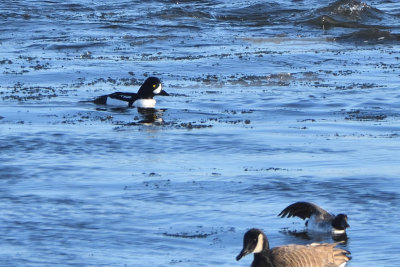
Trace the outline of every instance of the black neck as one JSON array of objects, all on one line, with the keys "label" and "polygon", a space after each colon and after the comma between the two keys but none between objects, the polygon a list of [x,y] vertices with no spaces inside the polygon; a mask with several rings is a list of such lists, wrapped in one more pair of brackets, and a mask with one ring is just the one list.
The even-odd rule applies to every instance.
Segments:
[{"label": "black neck", "polygon": [[271,260],[269,256],[269,251],[267,250],[266,252],[265,250],[260,253],[254,254],[254,259],[252,264],[251,267],[273,267]]}]

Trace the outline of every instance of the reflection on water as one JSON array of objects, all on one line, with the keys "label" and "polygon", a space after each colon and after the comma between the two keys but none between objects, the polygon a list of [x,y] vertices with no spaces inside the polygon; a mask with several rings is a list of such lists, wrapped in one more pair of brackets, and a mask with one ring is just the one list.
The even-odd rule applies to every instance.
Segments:
[{"label": "reflection on water", "polygon": [[167,110],[165,109],[145,108],[138,108],[138,112],[139,112],[142,118],[139,121],[139,123],[148,124],[159,124],[163,123],[163,113]]},{"label": "reflection on water", "polygon": [[296,230],[290,230],[286,228],[285,228],[280,231],[280,232],[287,235],[290,235],[303,240],[315,242],[331,242],[329,241],[330,237],[333,242],[339,242],[343,245],[347,245],[348,237],[346,233],[344,234],[337,234],[323,233],[311,232],[303,230],[300,231]]}]

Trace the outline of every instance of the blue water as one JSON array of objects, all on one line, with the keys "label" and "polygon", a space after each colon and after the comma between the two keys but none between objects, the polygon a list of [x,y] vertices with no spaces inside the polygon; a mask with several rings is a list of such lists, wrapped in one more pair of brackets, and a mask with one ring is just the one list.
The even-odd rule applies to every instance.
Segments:
[{"label": "blue water", "polygon": [[[228,1],[116,1],[110,2],[79,0],[66,2],[50,1],[14,1],[0,4],[0,216],[0,266],[250,266],[251,255],[236,263],[235,258],[241,249],[243,233],[251,227],[263,228],[272,246],[334,241],[330,235],[298,237],[289,233],[304,230],[302,219],[282,219],[276,215],[286,206],[297,201],[311,201],[334,213],[346,213],[349,219],[348,240],[338,246],[351,251],[352,259],[347,266],[397,266],[400,259],[399,222],[400,188],[400,96],[399,89],[400,51],[400,4],[394,1],[288,1],[232,3]],[[97,96],[117,91],[135,92],[149,75],[159,77],[170,97],[157,97],[157,110],[145,112],[133,108],[116,109],[85,102]],[[332,24],[322,23],[322,15],[334,20]]]}]

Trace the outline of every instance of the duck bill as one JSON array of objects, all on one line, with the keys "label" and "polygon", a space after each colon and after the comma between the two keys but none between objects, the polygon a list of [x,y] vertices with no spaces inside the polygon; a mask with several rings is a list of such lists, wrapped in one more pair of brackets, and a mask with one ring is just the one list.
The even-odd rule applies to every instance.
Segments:
[{"label": "duck bill", "polygon": [[161,91],[159,94],[159,95],[164,96],[169,96],[169,95],[166,91],[162,90]]},{"label": "duck bill", "polygon": [[247,251],[249,250],[243,249],[236,258],[237,262],[238,261],[243,257],[249,254],[251,252]]}]

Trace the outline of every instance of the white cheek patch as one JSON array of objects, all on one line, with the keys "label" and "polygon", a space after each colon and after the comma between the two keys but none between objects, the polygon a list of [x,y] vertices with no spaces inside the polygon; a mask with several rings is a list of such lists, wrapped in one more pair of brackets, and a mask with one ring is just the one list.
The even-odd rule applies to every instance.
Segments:
[{"label": "white cheek patch", "polygon": [[253,252],[254,253],[260,253],[262,251],[263,247],[263,238],[262,234],[259,234],[257,244]]},{"label": "white cheek patch", "polygon": [[162,87],[161,82],[157,88],[153,90],[153,93],[157,95],[158,94],[162,91]]}]

